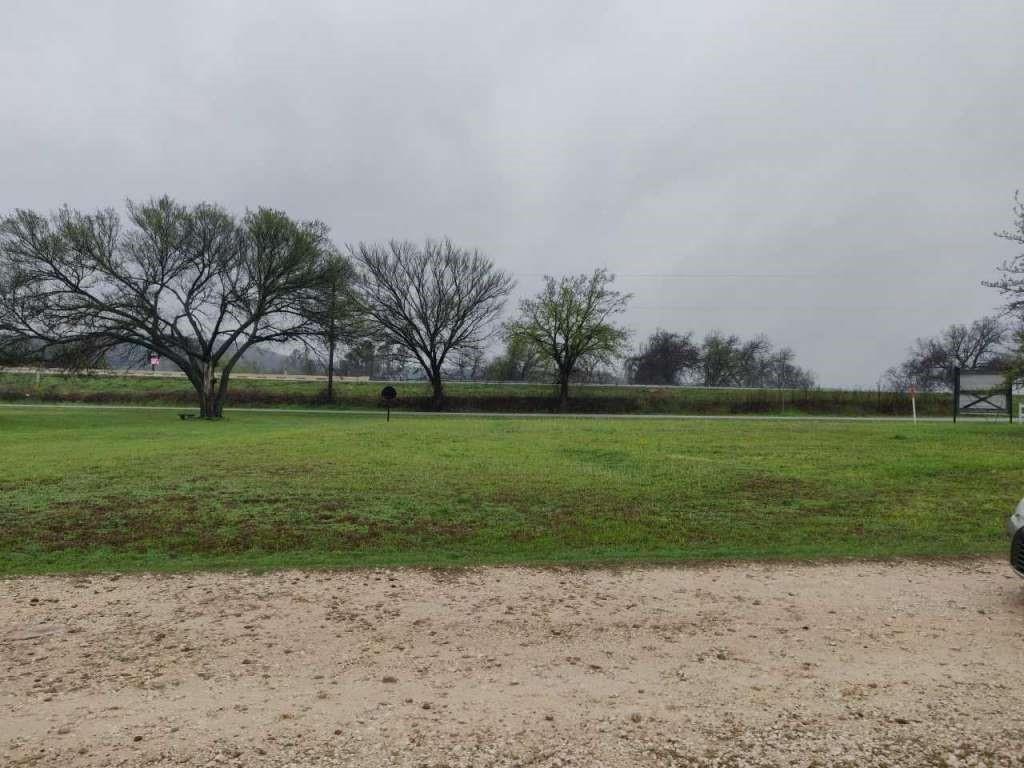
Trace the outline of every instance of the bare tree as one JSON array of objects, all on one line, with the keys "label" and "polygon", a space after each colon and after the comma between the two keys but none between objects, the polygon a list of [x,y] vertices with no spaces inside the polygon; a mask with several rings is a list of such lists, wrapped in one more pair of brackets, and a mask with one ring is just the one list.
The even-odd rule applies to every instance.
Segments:
[{"label": "bare tree", "polygon": [[888,369],[885,374],[885,384],[895,390],[903,390],[913,386],[922,391],[934,391],[946,388],[950,385],[954,365],[968,371],[1004,362],[1008,354],[1005,344],[1010,334],[1006,326],[999,318],[987,316],[968,324],[952,324],[935,337],[918,338],[908,351],[907,358],[899,365]]},{"label": "bare tree", "polygon": [[160,355],[181,368],[195,389],[203,418],[220,418],[231,370],[252,345],[298,339],[310,331],[304,303],[317,275],[317,257],[327,245],[327,228],[318,222],[296,223],[282,212],[261,208],[248,213],[239,221],[217,206],[203,203],[189,208],[166,197],[142,203],[128,201],[128,227],[111,208],[87,215],[65,207],[48,218],[24,209],[0,219],[0,257],[12,277],[11,288],[0,295],[0,330],[45,348],[77,347],[104,350],[125,344]]},{"label": "bare tree", "polygon": [[524,299],[520,304],[520,317],[507,326],[506,333],[509,339],[523,342],[535,348],[554,365],[557,373],[559,405],[563,410],[568,400],[570,379],[582,360],[587,359],[594,364],[607,363],[623,355],[630,331],[613,324],[612,318],[624,311],[631,296],[610,289],[614,277],[602,268],[589,275],[567,276],[559,280],[546,276],[544,289],[534,298]]},{"label": "bare tree", "polygon": [[986,316],[967,325],[950,325],[939,338],[939,343],[955,364],[964,369],[975,369],[997,361],[1004,353],[1003,345],[1007,337],[1008,331],[1006,324],[997,317]]},{"label": "bare tree", "polygon": [[489,336],[491,323],[497,318],[515,282],[510,275],[497,269],[491,260],[478,252],[461,249],[446,239],[439,241],[428,240],[421,249],[411,242],[391,241],[385,245],[363,244],[349,250],[361,269],[360,286],[363,301],[379,332],[387,342],[403,347],[413,355],[425,373],[432,387],[432,406],[439,410],[443,407],[444,393],[442,376],[449,353],[476,348]]},{"label": "bare tree", "polygon": [[734,353],[733,370],[734,381],[737,386],[764,386],[771,367],[770,357],[772,350],[772,345],[769,339],[763,333],[740,344]]},{"label": "bare tree", "polygon": [[811,389],[815,384],[815,378],[812,372],[795,364],[795,352],[790,347],[784,347],[765,355],[766,367],[761,385],[771,387],[793,389]]}]

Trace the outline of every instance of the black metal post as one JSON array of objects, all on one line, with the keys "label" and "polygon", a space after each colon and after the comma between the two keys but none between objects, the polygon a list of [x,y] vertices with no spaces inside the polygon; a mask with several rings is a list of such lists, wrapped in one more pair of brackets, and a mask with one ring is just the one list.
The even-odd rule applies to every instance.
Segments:
[{"label": "black metal post", "polygon": [[953,371],[954,380],[953,399],[953,420],[956,424],[959,407],[960,381],[960,366],[954,366]]}]

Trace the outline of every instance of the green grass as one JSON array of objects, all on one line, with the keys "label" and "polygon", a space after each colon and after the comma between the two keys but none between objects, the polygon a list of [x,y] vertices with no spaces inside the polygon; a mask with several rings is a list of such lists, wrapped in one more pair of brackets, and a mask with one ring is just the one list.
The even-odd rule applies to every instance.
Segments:
[{"label": "green grass", "polygon": [[380,415],[237,413],[221,422],[183,422],[167,411],[0,408],[0,573],[247,567],[573,563],[839,557],[954,556],[1003,552],[1003,520],[1024,491],[1024,430],[1009,425],[887,422],[708,421],[397,416],[387,425]]},{"label": "green grass", "polygon": [[[574,385],[568,411],[583,413],[747,414],[910,415],[910,400],[905,394],[871,391],[817,389],[803,390],[739,390],[735,389],[607,387]],[[178,405],[195,408],[195,394],[185,379],[103,376],[77,376],[43,375],[37,380],[33,374],[0,373],[0,400],[10,402],[64,402]],[[543,384],[447,384],[448,410],[466,412],[550,412],[558,409],[554,386]],[[323,408],[324,383],[315,381],[251,380],[233,378],[230,382],[227,406]],[[334,409],[377,409],[381,383],[362,382],[337,382]],[[397,406],[400,410],[429,410],[430,386],[421,382],[398,382],[399,400]],[[948,416],[951,406],[950,394],[929,393],[918,396],[918,414]]]}]

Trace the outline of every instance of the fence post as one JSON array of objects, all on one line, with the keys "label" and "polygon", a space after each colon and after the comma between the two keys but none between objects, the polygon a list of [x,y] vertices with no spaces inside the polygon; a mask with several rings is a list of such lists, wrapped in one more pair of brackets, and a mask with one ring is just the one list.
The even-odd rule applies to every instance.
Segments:
[{"label": "fence post", "polygon": [[960,383],[960,366],[954,366],[953,371],[954,380],[953,397],[953,420],[956,424],[959,405]]}]

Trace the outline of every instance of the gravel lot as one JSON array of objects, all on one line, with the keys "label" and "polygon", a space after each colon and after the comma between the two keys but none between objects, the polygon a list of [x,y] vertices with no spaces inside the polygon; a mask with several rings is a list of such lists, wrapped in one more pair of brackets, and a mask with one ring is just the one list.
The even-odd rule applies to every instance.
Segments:
[{"label": "gravel lot", "polygon": [[391,571],[25,578],[0,581],[0,765],[379,766],[789,765],[886,766],[1024,765],[1024,584],[999,560],[808,565],[754,565],[606,570],[486,568],[455,572]]}]

